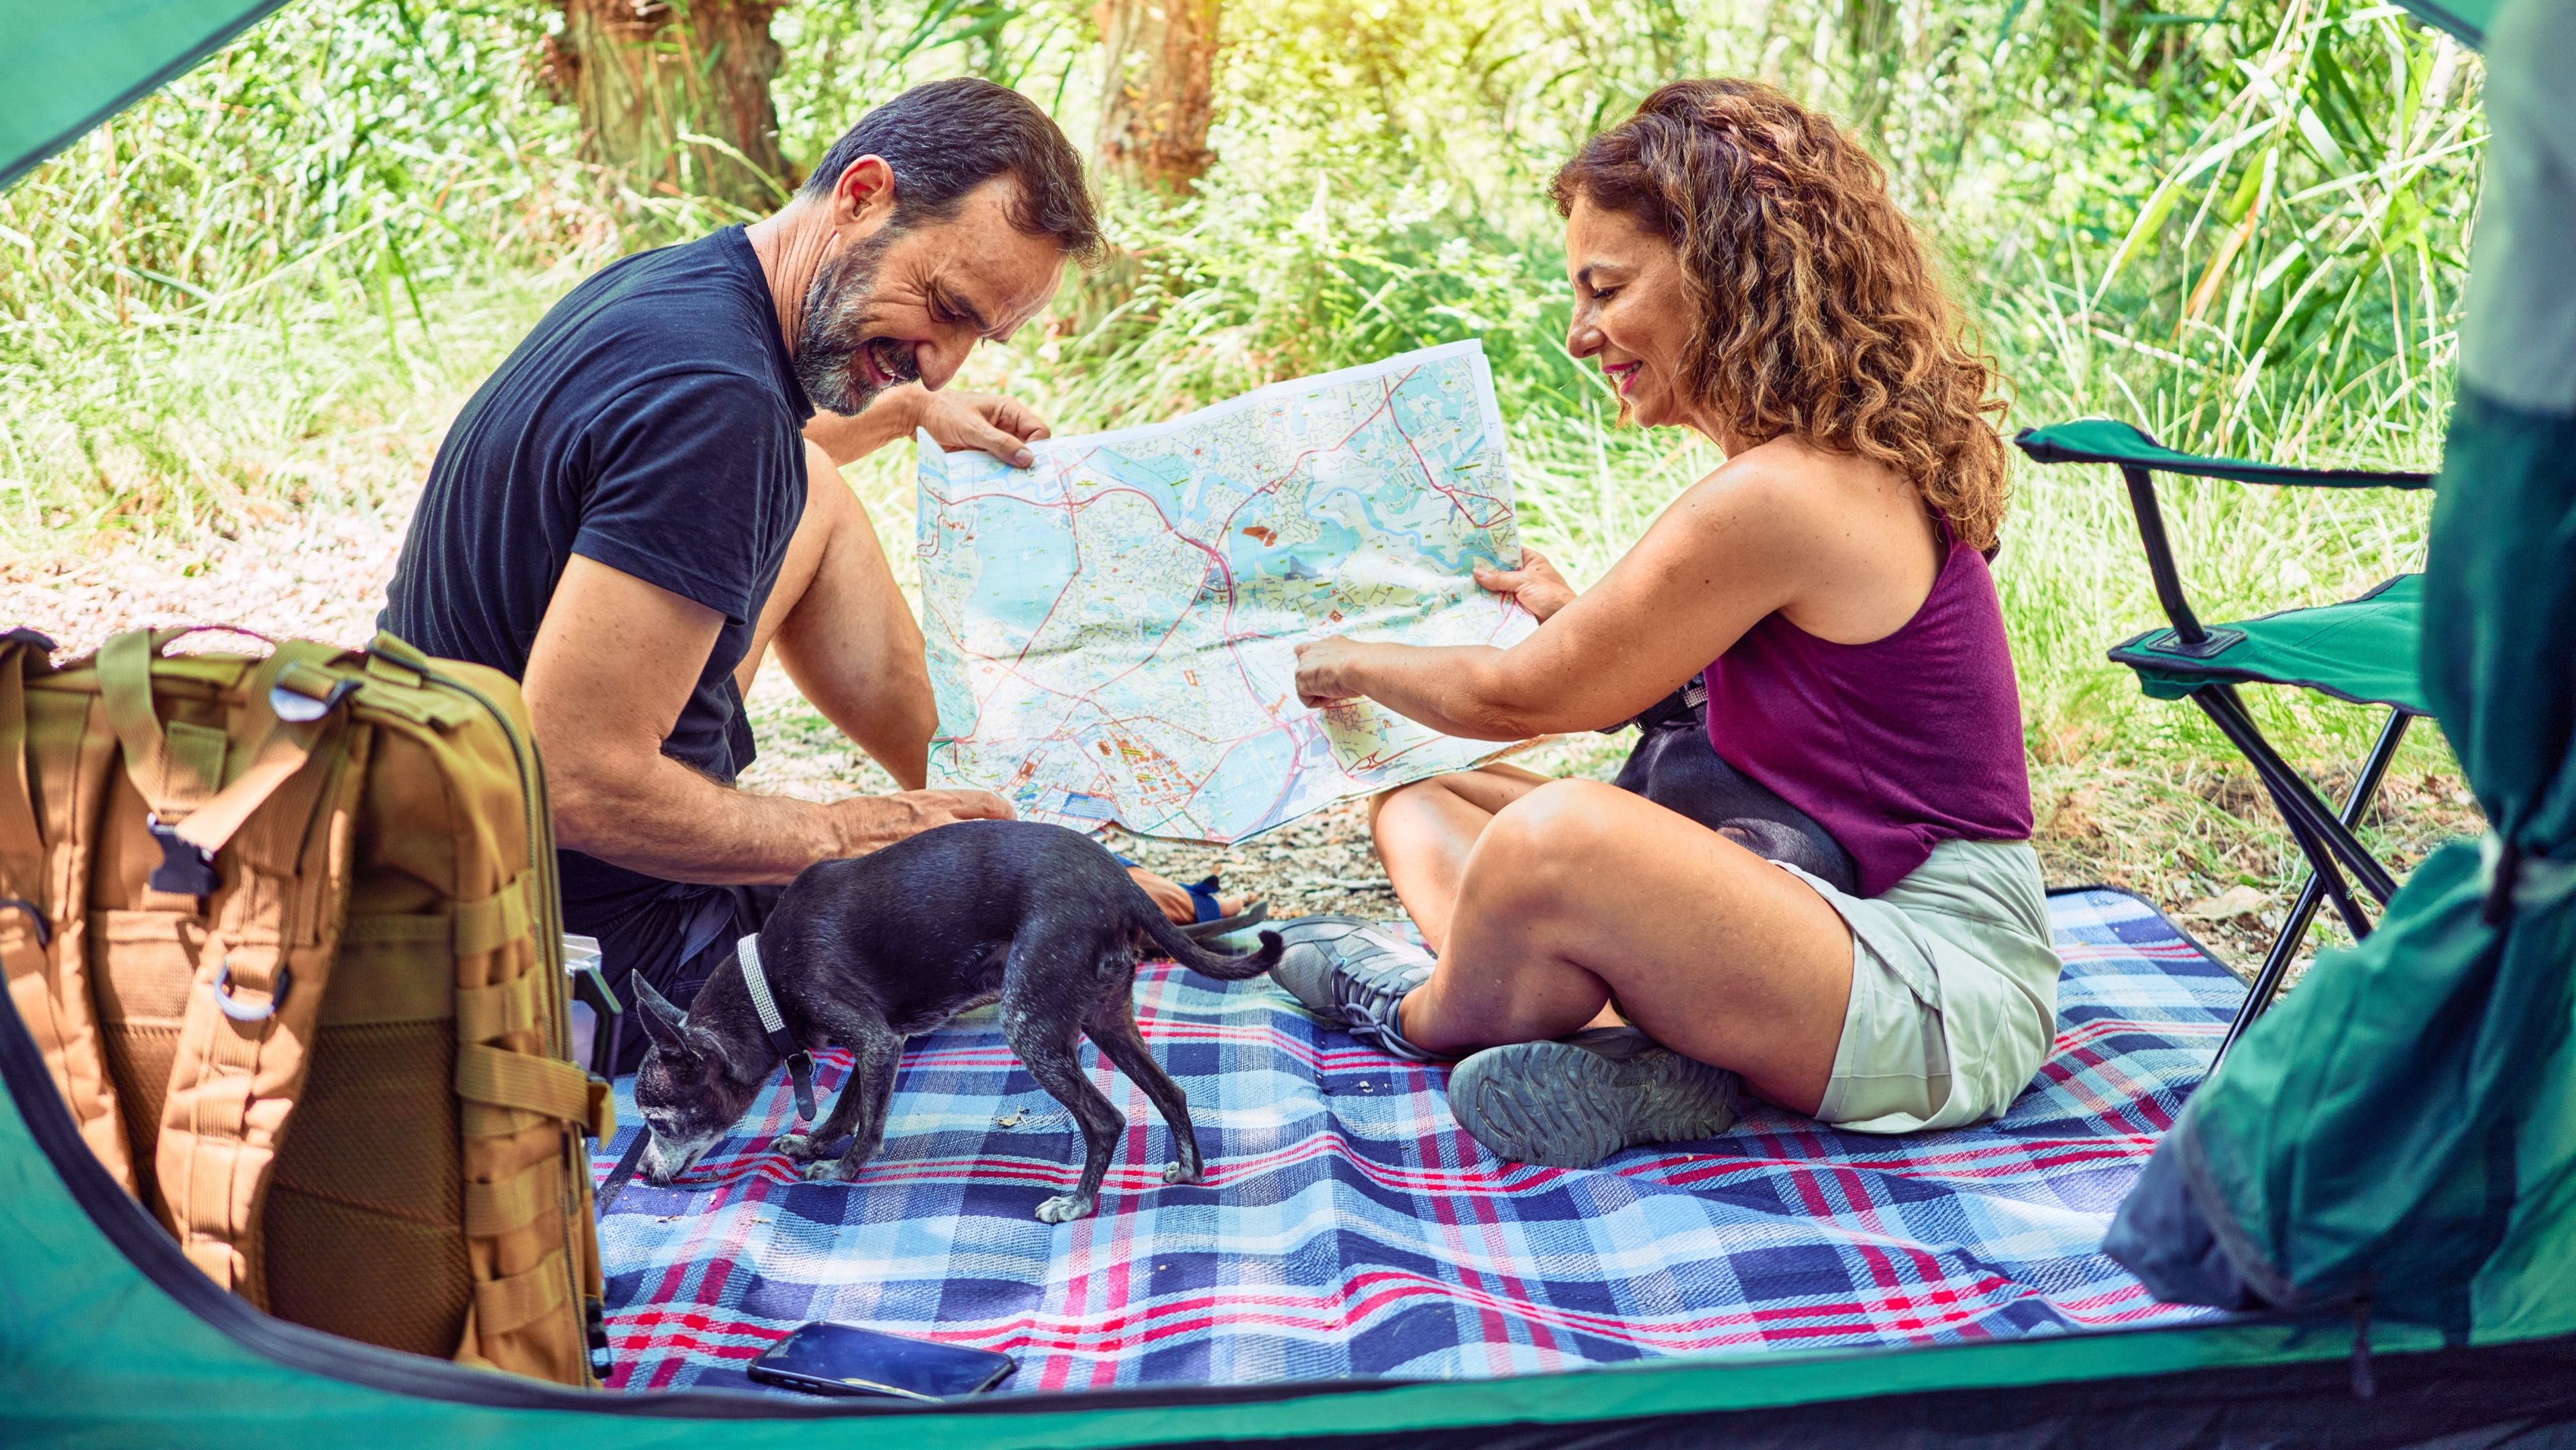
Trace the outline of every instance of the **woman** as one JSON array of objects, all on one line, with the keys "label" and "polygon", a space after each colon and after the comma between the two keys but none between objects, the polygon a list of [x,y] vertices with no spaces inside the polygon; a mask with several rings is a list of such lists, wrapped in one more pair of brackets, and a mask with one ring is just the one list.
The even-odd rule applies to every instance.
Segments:
[{"label": "woman", "polygon": [[1581,1166],[1635,1143],[1704,1137],[1734,1122],[1739,1090],[1848,1129],[1890,1133],[1968,1123],[2001,1113],[2038,1069],[2053,1037],[2056,972],[2035,854],[2016,687],[1986,553],[1994,547],[2008,480],[1987,364],[1971,354],[1878,165],[1829,121],[1756,83],[1705,79],[1666,86],[1567,164],[1554,183],[1576,298],[1569,349],[1598,365],[1637,425],[1695,429],[1728,460],[1675,501],[1595,587],[1579,596],[1536,554],[1479,582],[1516,598],[1544,623],[1511,650],[1319,641],[1300,650],[1298,689],[1310,704],[1362,696],[1453,735],[1496,740],[1615,726],[1704,672],[1708,737],[1718,756],[1848,851],[1859,889],[1844,890],[1627,790],[1497,766],[1422,782],[1380,798],[1373,819],[1377,848],[1434,957],[1346,918],[1293,922],[1278,978],[1310,1008],[1390,1051],[1419,1059],[1463,1057],[1450,1091],[1461,1124],[1505,1159]]}]

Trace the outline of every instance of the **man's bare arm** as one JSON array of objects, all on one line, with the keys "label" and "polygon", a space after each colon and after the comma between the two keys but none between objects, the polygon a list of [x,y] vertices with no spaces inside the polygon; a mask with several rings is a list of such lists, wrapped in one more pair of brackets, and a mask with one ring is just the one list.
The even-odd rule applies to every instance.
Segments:
[{"label": "man's bare arm", "polygon": [[548,774],[559,844],[652,875],[707,884],[783,883],[817,860],[860,855],[950,820],[1008,817],[1009,809],[999,798],[977,790],[926,790],[822,804],[739,792],[663,755],[660,748],[685,705],[724,624],[716,611],[577,554],[557,585],[531,651],[522,687]]},{"label": "man's bare arm", "polygon": [[817,412],[804,428],[805,438],[825,450],[835,465],[845,465],[893,441],[910,438],[916,428],[925,429],[946,449],[980,449],[1014,466],[1028,466],[1034,459],[1025,444],[1050,436],[1046,422],[1027,405],[999,395],[949,390],[931,392],[916,383],[887,390],[860,414],[851,416]]}]

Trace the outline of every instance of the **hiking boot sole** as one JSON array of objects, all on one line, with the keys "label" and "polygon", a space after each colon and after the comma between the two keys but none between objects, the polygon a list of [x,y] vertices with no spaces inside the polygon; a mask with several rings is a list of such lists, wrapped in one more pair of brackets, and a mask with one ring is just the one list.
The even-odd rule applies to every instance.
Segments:
[{"label": "hiking boot sole", "polygon": [[1733,1073],[1657,1047],[1653,1061],[1618,1060],[1567,1042],[1545,1041],[1488,1049],[1470,1056],[1453,1071],[1448,1089],[1454,1116],[1480,1144],[1503,1160],[1564,1168],[1587,1168],[1632,1145],[1700,1140],[1731,1128],[1739,1117],[1740,1085]]}]

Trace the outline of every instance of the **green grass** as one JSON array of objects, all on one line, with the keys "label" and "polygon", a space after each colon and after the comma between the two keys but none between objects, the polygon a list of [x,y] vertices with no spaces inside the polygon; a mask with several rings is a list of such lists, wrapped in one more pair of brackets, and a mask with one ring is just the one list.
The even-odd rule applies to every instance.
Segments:
[{"label": "green grass", "polygon": [[[1856,121],[1939,252],[2013,390],[2015,426],[2101,412],[2133,419],[2173,444],[2293,461],[2425,466],[2438,457],[2477,180],[2476,58],[2361,0],[2249,0],[2197,21],[2137,0],[2053,7],[2008,0],[1918,0],[1856,44],[1860,0],[1654,0],[1611,6],[1540,0],[1235,0],[1212,171],[1187,205],[1110,195],[1120,267],[1065,291],[1052,318],[975,361],[965,381],[1028,395],[1068,430],[1159,419],[1268,381],[1466,336],[1484,339],[1511,427],[1523,530],[1580,580],[1596,577],[1672,497],[1719,461],[1705,444],[1615,428],[1599,384],[1561,350],[1568,295],[1544,180],[1577,140],[1673,75],[1758,74]],[[572,120],[536,76],[543,8],[418,7],[387,0],[303,0],[0,198],[0,552],[22,563],[135,537],[182,550],[294,509],[403,499],[455,408],[554,295],[611,257],[722,223],[720,209],[631,189],[580,164]],[[2101,650],[2157,619],[2122,492],[2104,470],[2022,468],[1999,568],[2053,871],[2129,879],[2171,905],[2250,883],[2287,898],[2295,861],[2231,754],[2190,708],[2146,701]],[[776,21],[789,61],[777,87],[788,155],[814,156],[870,96],[969,69],[1022,86],[1082,139],[1093,129],[1096,32],[1080,0],[803,0]],[[2212,618],[2340,597],[2422,561],[2423,499],[2178,484],[2167,507],[2196,597]],[[2360,756],[2377,724],[2366,711],[2260,690],[2255,708],[2292,757],[2326,771]],[[2386,839],[2402,856],[2469,822],[2433,731],[2406,753]],[[851,470],[901,570],[912,554],[908,449]]]}]

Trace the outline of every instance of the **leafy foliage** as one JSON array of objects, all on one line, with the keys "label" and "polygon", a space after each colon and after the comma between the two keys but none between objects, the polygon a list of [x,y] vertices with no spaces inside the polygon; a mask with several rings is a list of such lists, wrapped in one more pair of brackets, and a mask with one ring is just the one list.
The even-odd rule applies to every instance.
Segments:
[{"label": "leafy foliage", "polygon": [[[2366,0],[2227,0],[2198,15],[2117,0],[1233,0],[1210,173],[1187,203],[1112,195],[1118,265],[1067,287],[1050,322],[980,359],[968,380],[1028,393],[1065,429],[1160,418],[1269,380],[1465,336],[1483,338],[1504,396],[1530,535],[1590,578],[1717,457],[1691,440],[1619,430],[1596,376],[1563,352],[1567,292],[1545,181],[1578,141],[1668,78],[1715,71],[1757,74],[1849,119],[1881,155],[2015,389],[2017,423],[2110,412],[2178,444],[2288,460],[2424,465],[2439,453],[2481,142],[2474,55]],[[74,546],[100,529],[217,530],[320,494],[392,496],[417,478],[428,438],[551,297],[604,259],[732,219],[701,201],[628,189],[578,163],[571,115],[546,88],[543,5],[304,0],[0,196],[0,534],[16,553]],[[1999,569],[2042,766],[2218,754],[2189,712],[2143,705],[2100,649],[2155,618],[2123,502],[2107,476],[2027,469]],[[1023,89],[1088,138],[1096,104],[1098,35],[1080,0],[800,0],[774,22],[788,59],[776,90],[788,156],[815,157],[869,99],[934,76],[975,70]],[[2332,597],[2421,562],[2421,502],[2215,487],[2173,490],[2173,522],[2210,615]],[[2270,699],[2262,706],[2307,756],[2357,754],[2369,725],[2358,712]],[[855,472],[891,537],[906,533],[904,460],[885,455]]]}]

